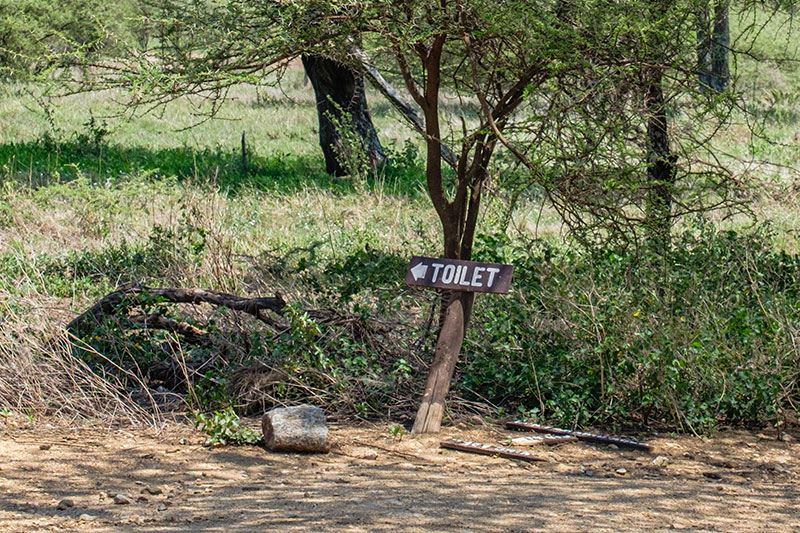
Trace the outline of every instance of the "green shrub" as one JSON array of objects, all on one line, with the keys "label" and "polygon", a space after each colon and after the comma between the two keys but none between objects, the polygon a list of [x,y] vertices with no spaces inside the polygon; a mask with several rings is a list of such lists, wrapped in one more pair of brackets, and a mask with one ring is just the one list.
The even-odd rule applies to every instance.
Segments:
[{"label": "green shrub", "polygon": [[254,430],[245,426],[241,426],[240,419],[233,409],[230,407],[222,411],[216,411],[211,415],[199,413],[195,415],[195,426],[201,430],[209,437],[206,442],[207,445],[234,445],[238,446],[247,445],[260,445],[263,441],[263,437]]},{"label": "green shrub", "polygon": [[514,288],[509,297],[480,299],[465,349],[466,362],[459,386],[508,409],[518,409],[537,418],[567,425],[611,424],[616,425],[663,425],[704,431],[719,424],[759,425],[776,418],[779,410],[797,402],[798,355],[792,339],[800,332],[800,316],[797,299],[800,283],[800,258],[775,250],[766,231],[743,234],[704,227],[675,236],[669,257],[603,250],[590,252],[560,251],[540,242],[531,251],[511,250],[504,256],[495,255],[504,248],[493,241],[479,251],[478,256],[512,260],[516,266]]}]

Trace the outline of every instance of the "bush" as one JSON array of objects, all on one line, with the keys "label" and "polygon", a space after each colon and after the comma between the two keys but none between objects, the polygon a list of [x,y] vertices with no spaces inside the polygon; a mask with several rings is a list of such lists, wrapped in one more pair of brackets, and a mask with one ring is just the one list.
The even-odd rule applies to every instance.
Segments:
[{"label": "bush", "polygon": [[209,437],[206,442],[206,445],[260,445],[263,441],[263,437],[254,430],[245,426],[241,426],[240,419],[231,407],[221,411],[216,411],[212,415],[198,414],[195,415],[195,427],[199,428]]},{"label": "bush", "polygon": [[513,292],[506,298],[481,298],[465,349],[467,361],[459,386],[476,396],[533,417],[565,425],[658,425],[705,431],[719,424],[760,425],[777,417],[781,409],[789,409],[800,397],[796,382],[800,360],[793,340],[800,332],[797,300],[800,277],[800,258],[775,250],[766,230],[745,234],[702,227],[675,236],[669,257],[605,250],[586,252],[560,251],[540,242],[530,251],[499,246],[496,238],[484,239],[479,255],[485,258],[511,261],[517,266]]}]

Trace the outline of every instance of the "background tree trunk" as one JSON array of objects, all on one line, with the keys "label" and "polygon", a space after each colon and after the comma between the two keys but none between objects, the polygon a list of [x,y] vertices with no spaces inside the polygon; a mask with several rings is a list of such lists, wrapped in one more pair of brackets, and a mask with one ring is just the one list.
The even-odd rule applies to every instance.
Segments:
[{"label": "background tree trunk", "polygon": [[724,91],[727,87],[730,78],[729,61],[730,32],[729,27],[728,5],[726,1],[717,1],[715,5],[713,34],[711,50],[711,86],[715,91],[720,92]]},{"label": "background tree trunk", "polygon": [[714,3],[713,26],[711,28],[710,11],[708,7],[700,16],[698,34],[698,75],[702,90],[710,88],[717,92],[721,92],[726,89],[730,78],[729,59],[730,34],[729,25],[729,8],[727,0],[719,0]]},{"label": "background tree trunk", "polygon": [[351,147],[345,145],[336,123],[351,123],[359,137],[370,166],[374,168],[385,162],[386,157],[379,141],[367,107],[363,76],[339,63],[322,57],[303,55],[302,60],[305,70],[314,90],[318,113],[320,145],[324,154],[327,172],[337,176],[347,175],[350,170],[343,165],[339,154]]}]

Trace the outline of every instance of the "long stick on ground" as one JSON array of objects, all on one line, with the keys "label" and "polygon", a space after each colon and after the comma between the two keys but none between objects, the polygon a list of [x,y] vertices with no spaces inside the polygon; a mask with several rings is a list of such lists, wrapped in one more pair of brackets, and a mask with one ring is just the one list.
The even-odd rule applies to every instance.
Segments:
[{"label": "long stick on ground", "polygon": [[532,430],[541,433],[545,433],[555,435],[563,435],[574,436],[579,440],[604,444],[613,444],[647,451],[651,451],[651,446],[643,442],[630,439],[584,432],[525,422],[518,420],[505,423],[507,428],[521,430]]}]

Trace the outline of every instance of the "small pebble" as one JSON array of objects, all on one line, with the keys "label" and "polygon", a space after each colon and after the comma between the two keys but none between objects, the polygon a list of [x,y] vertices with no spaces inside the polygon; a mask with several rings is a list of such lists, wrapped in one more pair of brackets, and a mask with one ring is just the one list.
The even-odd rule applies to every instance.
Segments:
[{"label": "small pebble", "polygon": [[128,495],[123,493],[120,493],[115,495],[113,500],[114,504],[121,505],[127,505],[133,503],[133,499]]},{"label": "small pebble", "polygon": [[79,516],[79,520],[89,522],[96,520],[97,517],[93,515],[87,514],[82,514]]},{"label": "small pebble", "polygon": [[49,444],[41,444],[39,447],[40,450],[46,451],[51,449],[51,445]]},{"label": "small pebble", "polygon": [[665,467],[669,462],[668,458],[664,456],[658,456],[653,460],[653,464],[656,466],[660,466]]},{"label": "small pebble", "polygon": [[66,510],[66,509],[74,507],[74,501],[70,499],[63,499],[58,503],[57,508],[59,510]]},{"label": "small pebble", "polygon": [[616,474],[623,476],[627,474],[627,470],[624,468],[619,468],[615,470]]}]

